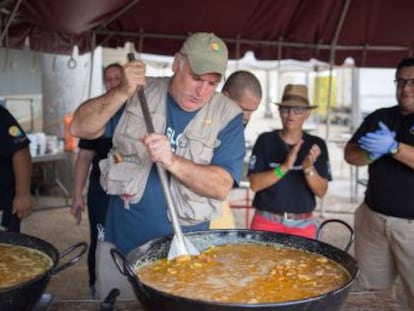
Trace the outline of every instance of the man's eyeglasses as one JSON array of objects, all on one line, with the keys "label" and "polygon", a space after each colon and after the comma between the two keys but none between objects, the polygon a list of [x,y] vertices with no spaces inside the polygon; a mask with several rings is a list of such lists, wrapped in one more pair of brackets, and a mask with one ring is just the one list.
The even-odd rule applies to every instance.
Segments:
[{"label": "man's eyeglasses", "polygon": [[283,114],[286,114],[290,113],[291,110],[293,114],[298,115],[304,114],[309,109],[308,107],[298,106],[285,106],[279,105],[279,112]]},{"label": "man's eyeglasses", "polygon": [[394,80],[395,85],[399,88],[405,87],[407,85],[409,87],[414,87],[414,78],[410,79],[396,78],[398,79]]}]

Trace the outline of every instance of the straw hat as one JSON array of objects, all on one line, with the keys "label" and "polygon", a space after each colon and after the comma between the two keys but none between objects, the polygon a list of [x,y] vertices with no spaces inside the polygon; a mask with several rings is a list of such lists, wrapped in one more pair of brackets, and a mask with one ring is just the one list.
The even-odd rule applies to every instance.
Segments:
[{"label": "straw hat", "polygon": [[276,105],[297,106],[302,106],[306,107],[310,109],[313,109],[317,107],[317,105],[310,105],[308,94],[308,90],[306,85],[293,84],[289,84],[285,86],[285,87],[282,98],[281,103],[275,103]]}]

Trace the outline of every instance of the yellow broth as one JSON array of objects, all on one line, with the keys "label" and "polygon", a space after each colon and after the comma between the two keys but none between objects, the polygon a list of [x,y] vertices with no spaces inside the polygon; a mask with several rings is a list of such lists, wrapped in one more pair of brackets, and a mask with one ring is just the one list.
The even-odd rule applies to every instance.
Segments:
[{"label": "yellow broth", "polygon": [[16,285],[32,279],[48,270],[53,264],[51,258],[42,252],[34,249],[22,246],[0,243],[0,289]]},{"label": "yellow broth", "polygon": [[256,244],[231,244],[209,248],[198,256],[193,256],[185,260],[175,260],[160,259],[153,263],[136,268],[136,272],[141,282],[164,292],[187,298],[226,303],[254,304],[259,303],[273,303],[297,300],[321,295],[341,287],[350,280],[350,275],[343,267],[324,256],[297,249],[270,245]]}]

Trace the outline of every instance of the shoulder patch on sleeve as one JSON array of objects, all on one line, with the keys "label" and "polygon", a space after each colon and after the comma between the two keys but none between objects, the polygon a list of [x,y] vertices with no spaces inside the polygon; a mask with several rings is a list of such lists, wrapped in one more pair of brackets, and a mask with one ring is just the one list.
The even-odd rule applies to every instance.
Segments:
[{"label": "shoulder patch on sleeve", "polygon": [[23,133],[18,126],[14,125],[12,126],[10,126],[8,130],[9,135],[13,137],[18,137],[23,136]]}]

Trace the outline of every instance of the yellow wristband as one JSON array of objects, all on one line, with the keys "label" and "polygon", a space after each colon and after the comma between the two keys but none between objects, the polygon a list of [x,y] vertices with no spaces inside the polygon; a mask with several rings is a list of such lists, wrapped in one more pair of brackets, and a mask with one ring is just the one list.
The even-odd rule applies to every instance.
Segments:
[{"label": "yellow wristband", "polygon": [[286,175],[285,174],[282,170],[280,166],[279,165],[274,168],[274,172],[277,177],[282,178]]}]

